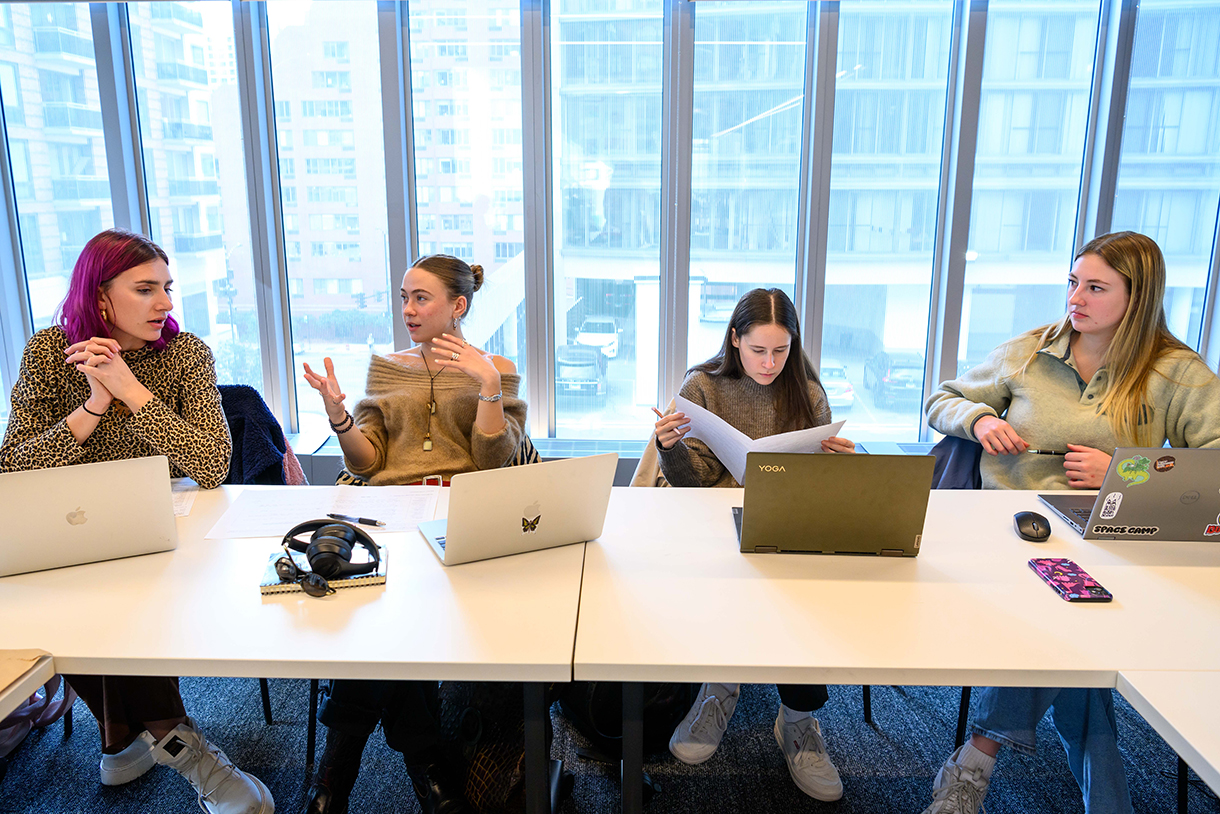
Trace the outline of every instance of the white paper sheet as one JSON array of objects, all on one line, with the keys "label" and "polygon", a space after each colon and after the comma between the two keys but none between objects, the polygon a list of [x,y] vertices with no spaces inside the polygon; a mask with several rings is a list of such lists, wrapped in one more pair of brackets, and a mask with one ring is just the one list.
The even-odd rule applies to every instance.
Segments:
[{"label": "white paper sheet", "polygon": [[175,516],[188,516],[192,507],[199,488],[196,482],[189,478],[171,478],[171,489]]},{"label": "white paper sheet", "polygon": [[810,453],[821,452],[821,440],[838,435],[846,421],[842,421],[818,427],[775,435],[753,440],[710,411],[680,396],[675,396],[675,411],[684,413],[688,418],[691,429],[687,436],[697,438],[704,442],[739,483],[744,483],[747,452],[777,452]]},{"label": "white paper sheet", "polygon": [[205,537],[212,539],[281,536],[294,526],[313,519],[324,519],[329,512],[381,520],[387,524],[383,527],[364,527],[367,532],[399,532],[415,530],[420,521],[433,519],[439,491],[437,486],[388,486],[368,487],[333,486],[329,487],[289,487],[273,489],[245,489]]}]

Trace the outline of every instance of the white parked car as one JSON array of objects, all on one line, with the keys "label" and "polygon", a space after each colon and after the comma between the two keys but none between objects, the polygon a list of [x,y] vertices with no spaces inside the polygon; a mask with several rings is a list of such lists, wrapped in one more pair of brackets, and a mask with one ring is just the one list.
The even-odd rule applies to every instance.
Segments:
[{"label": "white parked car", "polygon": [[607,358],[616,358],[619,348],[619,335],[621,331],[613,317],[601,316],[590,316],[585,318],[575,338],[575,344],[599,348]]},{"label": "white parked car", "polygon": [[855,400],[854,388],[848,379],[848,375],[842,363],[835,359],[824,358],[819,373],[822,384],[826,392],[833,417],[838,418],[840,413],[849,412],[853,407]]}]

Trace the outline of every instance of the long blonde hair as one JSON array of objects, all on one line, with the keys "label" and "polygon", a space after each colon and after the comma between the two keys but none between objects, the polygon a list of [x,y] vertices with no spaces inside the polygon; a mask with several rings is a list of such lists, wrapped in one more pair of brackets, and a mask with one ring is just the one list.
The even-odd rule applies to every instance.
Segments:
[{"label": "long blonde hair", "polygon": [[[1106,415],[1116,437],[1134,445],[1149,446],[1161,442],[1148,436],[1146,414],[1151,408],[1145,400],[1150,378],[1155,374],[1165,376],[1154,368],[1162,357],[1171,353],[1183,353],[1197,357],[1196,353],[1169,332],[1163,308],[1166,274],[1164,258],[1158,246],[1151,238],[1135,232],[1123,231],[1099,236],[1088,242],[1075,256],[1074,261],[1087,254],[1094,254],[1125,278],[1130,299],[1127,309],[1101,361],[1109,374],[1109,384],[1097,410]],[[1018,371],[1023,373],[1037,353],[1071,331],[1070,315],[1066,314],[1058,322],[1032,330],[1027,334],[1041,337],[1035,349]]]}]

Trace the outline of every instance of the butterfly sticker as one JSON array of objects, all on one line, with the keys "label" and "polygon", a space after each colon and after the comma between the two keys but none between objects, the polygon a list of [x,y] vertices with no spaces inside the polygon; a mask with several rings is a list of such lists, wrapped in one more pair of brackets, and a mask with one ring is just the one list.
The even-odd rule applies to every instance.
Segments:
[{"label": "butterfly sticker", "polygon": [[537,515],[532,521],[522,516],[522,532],[523,534],[536,532],[538,524],[541,518],[541,515]]}]

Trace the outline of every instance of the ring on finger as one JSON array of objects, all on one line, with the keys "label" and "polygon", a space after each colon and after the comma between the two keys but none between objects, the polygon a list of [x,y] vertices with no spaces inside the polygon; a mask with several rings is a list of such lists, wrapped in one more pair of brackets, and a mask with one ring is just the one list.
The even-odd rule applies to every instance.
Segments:
[{"label": "ring on finger", "polygon": [[453,361],[458,361],[459,359],[459,353],[455,351],[455,352],[450,353]]}]

